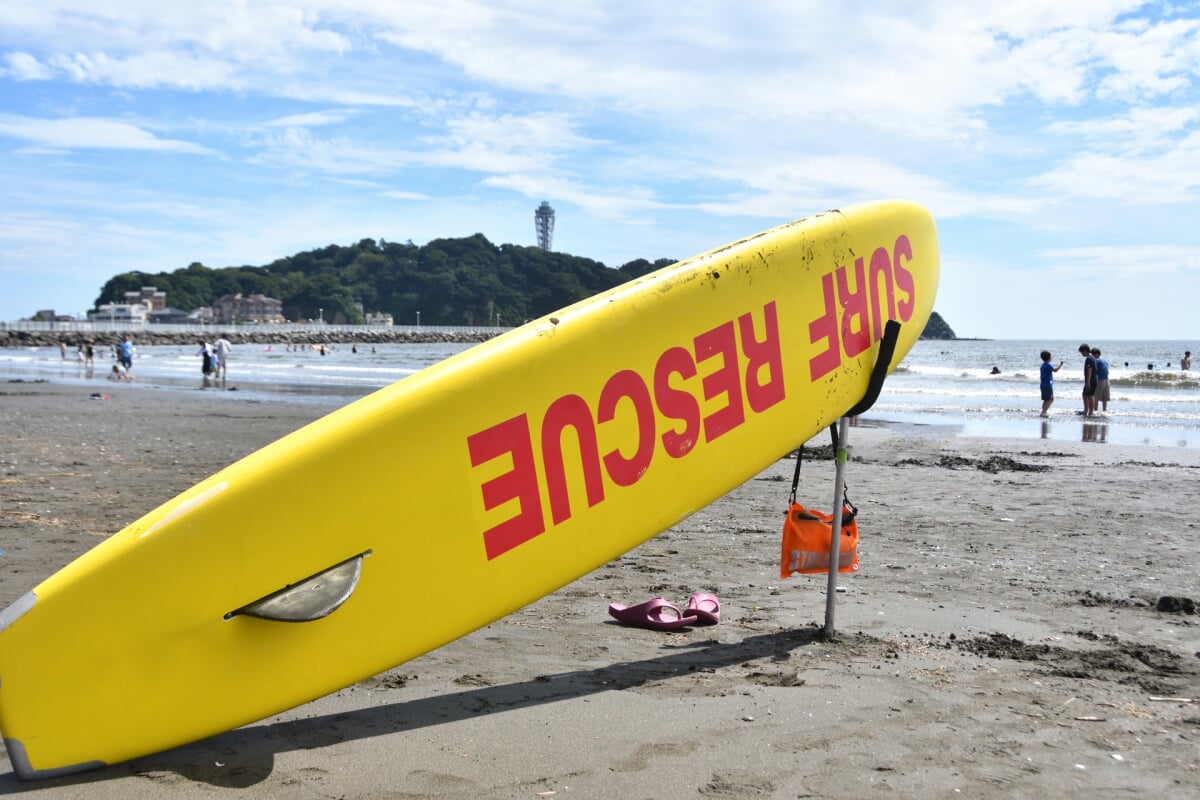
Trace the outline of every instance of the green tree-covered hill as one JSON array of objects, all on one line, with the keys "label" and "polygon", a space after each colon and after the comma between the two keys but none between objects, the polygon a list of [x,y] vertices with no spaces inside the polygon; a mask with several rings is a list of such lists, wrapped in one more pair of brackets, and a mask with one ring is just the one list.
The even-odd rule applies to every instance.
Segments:
[{"label": "green tree-covered hill", "polygon": [[262,294],[282,301],[284,316],[291,320],[316,319],[319,308],[325,320],[332,323],[357,323],[362,321],[356,302],[367,312],[388,312],[400,324],[413,323],[420,311],[422,325],[514,325],[532,319],[671,263],[674,259],[636,260],[614,269],[594,260],[524,246],[491,244],[481,233],[467,238],[434,240],[423,246],[365,239],[352,246],[331,245],[277,260],[265,266],[211,268],[199,263],[167,273],[128,272],[113,277],[103,286],[95,305],[123,301],[124,293],[152,285],[166,292],[168,305],[185,310],[206,306],[225,294]]},{"label": "green tree-covered hill", "polygon": [[[390,312],[397,324],[414,324],[419,313],[423,325],[517,325],[673,263],[675,259],[635,260],[614,269],[590,259],[512,244],[494,245],[480,233],[470,237],[434,240],[423,246],[365,239],[352,246],[332,245],[282,258],[264,266],[211,268],[199,263],[171,272],[118,274],[105,283],[95,305],[123,301],[124,294],[150,285],[166,292],[168,305],[187,311],[209,305],[224,294],[261,294],[283,301],[283,315],[290,320],[315,319],[319,313],[328,323],[351,324],[363,322],[358,305],[366,312]],[[925,329],[923,338],[954,339],[953,332],[935,311]]]}]

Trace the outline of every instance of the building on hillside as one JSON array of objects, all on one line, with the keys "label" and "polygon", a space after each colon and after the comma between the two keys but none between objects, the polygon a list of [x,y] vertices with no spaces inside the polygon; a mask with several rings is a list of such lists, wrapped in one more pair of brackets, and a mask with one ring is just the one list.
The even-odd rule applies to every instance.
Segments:
[{"label": "building on hillside", "polygon": [[148,315],[150,309],[142,303],[110,303],[102,304],[95,310],[87,311],[88,322],[109,323],[140,327],[146,323]]},{"label": "building on hillside", "polygon": [[224,324],[231,323],[264,322],[286,322],[282,312],[282,301],[259,294],[253,294],[247,297],[238,293],[221,296],[213,304],[213,316],[215,322]]},{"label": "building on hillside", "polygon": [[171,307],[167,307],[160,310],[151,310],[148,315],[148,320],[151,325],[167,325],[188,324],[194,322],[188,313],[180,309]]},{"label": "building on hillside", "polygon": [[125,303],[130,304],[140,304],[144,305],[151,311],[159,311],[166,308],[166,292],[158,290],[153,286],[144,286],[138,291],[124,292]]},{"label": "building on hillside", "polygon": [[394,326],[394,320],[391,314],[384,312],[372,312],[364,315],[365,325],[388,327]]}]

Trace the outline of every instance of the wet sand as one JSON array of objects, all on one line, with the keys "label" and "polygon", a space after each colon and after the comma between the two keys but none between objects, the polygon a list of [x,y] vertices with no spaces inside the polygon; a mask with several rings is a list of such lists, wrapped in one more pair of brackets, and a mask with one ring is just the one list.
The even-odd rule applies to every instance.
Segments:
[{"label": "wet sand", "polygon": [[[1200,599],[1200,512],[1195,501],[1200,455],[1195,448],[1136,447],[1096,442],[956,437],[941,429],[862,427],[851,429],[850,495],[860,508],[860,573],[840,579],[835,638],[824,639],[825,576],[779,577],[779,538],[794,462],[787,458],[676,527],[554,594],[457,642],[355,686],[267,720],[178,749],[76,776],[26,784],[0,756],[0,792],[59,798],[328,798],[460,798],[1131,797],[1194,798],[1200,790],[1200,617],[1181,609]],[[91,389],[50,383],[8,382],[0,386],[0,602],[5,607],[74,557],[200,479],[327,411],[328,405],[243,398],[231,393],[106,386],[107,400],[90,399]],[[693,591],[714,591],[722,601],[721,624],[664,632],[621,626],[605,613],[609,602],[635,603],[657,595],[682,604]],[[832,500],[833,462],[806,458],[799,499],[826,509]],[[87,658],[63,642],[63,658]]]}]

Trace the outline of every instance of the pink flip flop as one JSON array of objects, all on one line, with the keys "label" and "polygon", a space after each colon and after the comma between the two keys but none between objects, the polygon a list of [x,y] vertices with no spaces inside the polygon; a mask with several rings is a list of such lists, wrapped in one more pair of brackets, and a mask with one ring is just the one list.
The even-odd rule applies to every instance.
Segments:
[{"label": "pink flip flop", "polygon": [[633,606],[628,606],[618,603],[611,603],[608,609],[610,616],[625,624],[638,627],[661,630],[677,629],[696,622],[696,617],[691,615],[686,616],[680,612],[678,608],[659,596]]},{"label": "pink flip flop", "polygon": [[720,614],[720,604],[718,598],[712,593],[694,592],[689,598],[685,613],[696,618],[696,623],[709,625],[718,623]]}]

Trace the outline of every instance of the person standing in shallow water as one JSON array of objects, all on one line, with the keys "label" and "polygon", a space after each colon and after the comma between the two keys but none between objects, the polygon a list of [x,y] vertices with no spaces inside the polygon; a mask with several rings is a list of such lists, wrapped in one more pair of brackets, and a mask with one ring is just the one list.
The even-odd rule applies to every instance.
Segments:
[{"label": "person standing in shallow water", "polygon": [[1109,367],[1109,362],[1102,357],[1100,348],[1092,348],[1091,353],[1096,362],[1095,367],[1095,391],[1093,399],[1093,413],[1097,412],[1097,405],[1100,405],[1100,410],[1107,412],[1107,404],[1110,398]]},{"label": "person standing in shallow water", "polygon": [[201,340],[198,342],[199,348],[196,354],[201,357],[201,366],[204,386],[209,386],[216,372],[216,355],[209,343],[205,341]]},{"label": "person standing in shallow water", "polygon": [[1096,378],[1095,359],[1092,355],[1090,346],[1085,343],[1080,345],[1079,352],[1084,358],[1084,380],[1082,393],[1083,413],[1086,418],[1092,416],[1095,410],[1095,386]]},{"label": "person standing in shallow water", "polygon": [[215,376],[224,381],[227,376],[227,365],[228,357],[232,349],[231,343],[222,335],[213,345],[213,350],[216,360],[216,365]]},{"label": "person standing in shallow water", "polygon": [[125,334],[117,346],[117,359],[125,374],[129,374],[131,368],[134,349],[130,334]]},{"label": "person standing in shallow water", "polygon": [[1048,417],[1048,411],[1054,400],[1053,385],[1053,376],[1063,366],[1064,361],[1060,360],[1058,365],[1054,366],[1050,363],[1052,356],[1050,351],[1043,350],[1040,355],[1042,363],[1040,367],[1040,385],[1042,401],[1041,417]]}]

